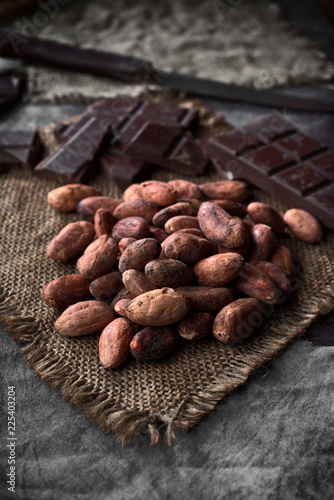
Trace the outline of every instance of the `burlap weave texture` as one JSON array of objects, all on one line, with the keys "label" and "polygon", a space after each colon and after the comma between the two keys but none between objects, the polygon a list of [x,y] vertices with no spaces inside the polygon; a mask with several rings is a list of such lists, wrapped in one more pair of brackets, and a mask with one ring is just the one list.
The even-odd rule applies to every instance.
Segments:
[{"label": "burlap weave texture", "polygon": [[[262,89],[280,86],[331,82],[334,74],[334,66],[309,38],[297,31],[292,24],[284,20],[280,7],[276,3],[265,0],[166,0],[159,2],[148,0],[137,2],[130,0],[70,0],[65,4],[59,4],[54,13],[46,14],[44,9],[39,8],[30,15],[18,18],[13,25],[14,29],[28,37],[35,36],[86,48],[93,48],[141,58],[152,62],[157,71],[175,72],[237,85]],[[145,89],[144,85],[125,84],[114,80],[34,65],[28,65],[30,97],[35,100],[73,102],[113,96],[121,92],[139,96]]]},{"label": "burlap weave texture", "polygon": [[[16,338],[26,343],[23,352],[27,360],[41,377],[53,388],[59,388],[64,396],[82,410],[106,432],[115,432],[123,444],[130,442],[143,432],[148,432],[154,445],[159,441],[161,427],[166,427],[165,439],[169,445],[173,442],[175,428],[186,431],[196,424],[235,388],[246,381],[251,373],[277,353],[308,326],[315,317],[334,308],[334,235],[330,234],[320,245],[308,245],[286,235],[281,240],[294,252],[297,272],[293,282],[299,286],[293,297],[282,306],[278,307],[252,339],[237,347],[228,347],[212,338],[195,342],[184,342],[176,353],[165,359],[147,363],[130,360],[116,370],[108,371],[98,363],[98,334],[71,339],[62,337],[55,332],[53,324],[60,312],[46,306],[41,299],[41,291],[49,281],[59,276],[75,272],[75,263],[58,264],[47,257],[45,251],[48,243],[65,224],[78,219],[77,215],[58,213],[47,205],[47,193],[58,183],[36,178],[18,169],[2,176],[0,213],[1,221],[0,237],[1,257],[0,277],[3,299],[0,309],[0,320]],[[117,187],[101,176],[91,183],[106,195],[122,196]],[[258,190],[254,199],[269,202],[281,212],[286,208],[278,201]],[[174,174],[156,169],[152,177],[163,180],[175,178]],[[209,178],[193,178],[199,183]]]}]

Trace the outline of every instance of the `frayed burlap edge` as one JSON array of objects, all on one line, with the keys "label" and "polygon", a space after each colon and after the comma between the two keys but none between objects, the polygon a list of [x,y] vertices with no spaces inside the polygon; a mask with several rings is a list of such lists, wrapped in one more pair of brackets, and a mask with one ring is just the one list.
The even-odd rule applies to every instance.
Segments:
[{"label": "frayed burlap edge", "polygon": [[89,383],[72,372],[71,367],[65,364],[58,353],[48,351],[47,340],[43,335],[42,327],[37,324],[32,317],[23,317],[16,313],[14,301],[0,296],[0,322],[13,336],[13,340],[27,344],[21,350],[28,364],[34,368],[38,376],[53,389],[57,389],[71,403],[84,412],[89,419],[98,424],[103,433],[115,433],[117,441],[123,445],[130,444],[142,434],[149,434],[151,445],[159,444],[161,437],[161,430],[165,429],[165,442],[169,447],[176,441],[175,429],[187,432],[202,420],[204,416],[214,410],[233,390],[247,382],[253,372],[258,369],[285,348],[296,336],[300,334],[319,316],[334,310],[334,279],[322,289],[301,306],[292,309],[284,325],[275,329],[275,336],[267,336],[261,340],[261,349],[252,357],[243,361],[235,368],[233,375],[225,374],[223,380],[209,385],[187,400],[182,401],[174,416],[159,415],[149,412],[127,409],[118,406],[112,398],[98,393]]}]

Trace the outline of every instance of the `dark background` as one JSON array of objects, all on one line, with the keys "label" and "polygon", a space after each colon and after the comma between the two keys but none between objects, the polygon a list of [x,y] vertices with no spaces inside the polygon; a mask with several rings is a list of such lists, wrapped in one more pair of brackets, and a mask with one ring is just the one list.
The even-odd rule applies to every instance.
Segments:
[{"label": "dark background", "polygon": [[[334,347],[315,346],[303,335],[265,367],[257,372],[245,386],[234,391],[228,399],[188,434],[177,433],[178,443],[171,449],[162,444],[155,448],[150,447],[147,437],[123,449],[112,436],[104,434],[79,411],[41,381],[24,360],[18,343],[14,343],[9,333],[1,331],[1,427],[4,439],[0,460],[0,498],[61,500],[74,499],[172,499],[176,498],[211,499],[334,499],[334,434],[333,429]],[[315,1],[279,0],[284,15],[303,32],[311,36],[334,62],[334,27],[326,18]],[[52,120],[57,122],[81,111],[86,106],[74,105],[42,105],[22,104],[0,119],[0,130],[38,126],[43,126]],[[16,495],[7,492],[6,481],[8,452],[5,447],[7,392],[8,385],[16,386],[16,438]],[[279,110],[299,128],[334,148],[334,116]],[[203,99],[204,103],[222,112],[231,123],[238,126],[271,113],[269,108]],[[325,331],[330,339],[334,334],[334,314],[316,321],[307,334],[321,340]],[[318,93],[324,90],[303,88],[291,92]]]}]

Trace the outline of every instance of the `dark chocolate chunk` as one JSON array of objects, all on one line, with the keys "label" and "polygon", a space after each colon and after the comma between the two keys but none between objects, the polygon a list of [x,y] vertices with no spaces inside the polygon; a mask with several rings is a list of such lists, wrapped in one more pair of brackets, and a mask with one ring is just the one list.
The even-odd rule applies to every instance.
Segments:
[{"label": "dark chocolate chunk", "polygon": [[22,130],[20,131],[5,131],[0,133],[0,148],[4,151],[9,154],[13,161],[12,165],[19,165],[25,168],[32,169],[37,163],[40,160],[43,153],[43,146],[39,136],[36,130],[31,131],[27,130]]},{"label": "dark chocolate chunk", "polygon": [[[210,167],[210,163],[200,144],[193,139],[191,132],[198,124],[198,112],[173,105],[150,102],[141,102],[135,99],[119,96],[118,98],[110,99],[96,103],[88,108],[88,113],[101,113],[106,119],[110,119],[112,128],[116,134],[108,150],[109,153],[118,154],[123,151],[127,156],[143,162],[152,164],[181,173],[197,175],[202,174]],[[67,130],[67,134],[71,131]]]},{"label": "dark chocolate chunk", "polygon": [[152,168],[151,164],[147,162],[133,158],[124,154],[113,154],[105,151],[100,158],[100,162],[103,172],[115,182],[121,189],[125,190],[130,184],[143,181]]},{"label": "dark chocolate chunk", "polygon": [[314,167],[332,181],[334,182],[334,151],[328,151],[315,157],[308,159],[307,163]]},{"label": "dark chocolate chunk", "polygon": [[177,125],[169,125],[152,122],[145,122],[134,134],[130,142],[125,148],[126,152],[131,155],[141,156],[147,152],[154,157],[161,157],[167,153],[172,146],[174,142],[181,138],[183,134],[183,128]]},{"label": "dark chocolate chunk", "polygon": [[[181,173],[198,175],[204,173],[211,165],[200,143],[194,140],[190,131],[197,126],[199,119],[198,111],[187,109],[173,105],[141,101],[135,98],[123,95],[99,101],[90,105],[84,114],[69,123],[64,122],[54,126],[54,132],[57,139],[66,144],[93,117],[108,122],[115,135],[108,148],[102,155],[100,163],[106,173],[112,177],[119,186],[123,188],[138,179],[142,180],[152,166],[155,165]],[[77,178],[83,175],[76,170],[78,164],[72,168]],[[121,159],[120,154],[124,154],[125,158]],[[44,175],[48,172],[43,168]],[[39,166],[37,173],[42,170]]]},{"label": "dark chocolate chunk", "polygon": [[[242,179],[247,180],[290,205],[308,211],[315,216],[328,228],[334,230],[334,152],[327,149],[316,140],[306,135],[296,131],[294,127],[283,119],[281,120],[275,115],[264,120],[247,126],[235,133],[233,137],[240,137],[240,145],[225,138],[227,134],[209,139],[204,146],[216,168],[228,179]],[[252,150],[247,152],[244,146],[244,130],[258,134],[258,143],[253,141]],[[269,124],[278,124],[276,128],[270,128]],[[270,144],[263,147],[261,142]]]},{"label": "dark chocolate chunk", "polygon": [[111,136],[110,126],[108,120],[101,120],[92,116],[88,122],[84,123],[82,127],[66,142],[54,153],[48,157],[34,169],[34,173],[39,176],[57,180],[62,183],[87,181],[90,178],[94,171],[98,154],[104,149],[110,140]]}]

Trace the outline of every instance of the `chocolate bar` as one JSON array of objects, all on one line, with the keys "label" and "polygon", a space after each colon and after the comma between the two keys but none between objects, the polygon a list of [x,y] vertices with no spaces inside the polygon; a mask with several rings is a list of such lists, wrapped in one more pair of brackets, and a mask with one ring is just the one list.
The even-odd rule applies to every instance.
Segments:
[{"label": "chocolate bar", "polygon": [[298,131],[280,115],[275,114],[226,134],[214,137],[207,141],[205,148],[217,170],[223,173],[224,177],[230,179],[244,179],[282,200],[289,205],[308,211],[319,219],[321,223],[329,229],[334,230],[334,153],[316,140]]},{"label": "chocolate bar", "polygon": [[22,130],[20,131],[5,131],[0,133],[0,150],[1,154],[0,159],[0,168],[2,172],[9,170],[13,165],[19,165],[30,170],[34,167],[41,158],[43,151],[43,146],[37,131]]},{"label": "chocolate bar", "polygon": [[98,154],[103,150],[110,141],[111,137],[110,125],[108,120],[101,120],[96,117],[92,116],[72,137],[49,156],[34,169],[33,173],[38,176],[57,180],[62,183],[87,181],[95,171],[97,158]]}]

